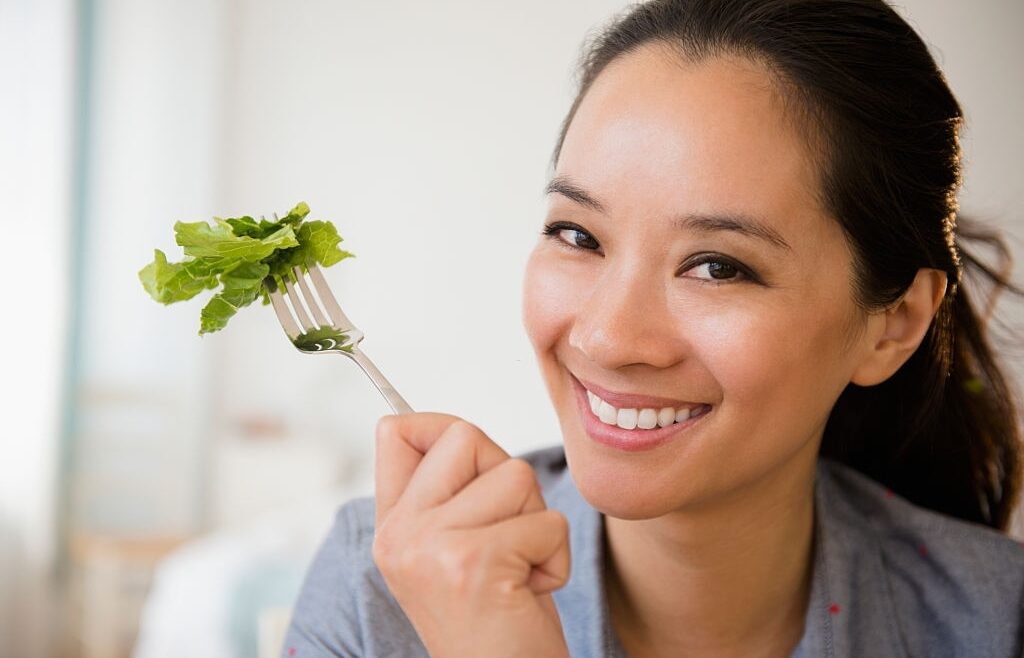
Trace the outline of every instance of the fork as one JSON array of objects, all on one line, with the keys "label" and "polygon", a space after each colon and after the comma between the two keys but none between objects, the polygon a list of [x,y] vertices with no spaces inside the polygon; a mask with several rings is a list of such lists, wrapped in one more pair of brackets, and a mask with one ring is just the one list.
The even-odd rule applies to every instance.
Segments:
[{"label": "fork", "polygon": [[[342,354],[352,359],[370,379],[396,414],[413,413],[412,409],[373,363],[357,346],[365,335],[345,316],[317,264],[308,264],[305,274],[300,267],[294,267],[295,283],[286,279],[284,294],[280,291],[273,277],[269,277],[263,282],[269,293],[271,303],[282,327],[292,343],[298,350],[306,354]],[[314,284],[311,290],[306,276]]]}]

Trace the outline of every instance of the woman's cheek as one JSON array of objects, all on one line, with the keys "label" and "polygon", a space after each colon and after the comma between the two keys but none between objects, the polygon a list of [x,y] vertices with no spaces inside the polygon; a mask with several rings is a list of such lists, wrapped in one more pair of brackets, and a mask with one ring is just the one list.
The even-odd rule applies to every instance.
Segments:
[{"label": "woman's cheek", "polygon": [[[699,352],[705,365],[722,388],[723,400],[732,408],[745,413],[754,409],[764,419],[773,418],[773,425],[798,429],[793,423],[801,422],[788,411],[801,408],[800,419],[812,418],[815,426],[827,413],[844,384],[835,377],[842,367],[838,362],[836,339],[837,325],[825,303],[792,305],[774,303],[757,306],[736,305],[732,309],[702,316],[700,325],[693,328],[695,350]],[[817,314],[807,311],[807,307],[819,309]]]},{"label": "woman's cheek", "polygon": [[694,352],[693,356],[706,368],[722,388],[723,397],[738,400],[758,395],[766,387],[778,386],[792,364],[793,341],[784,329],[784,324],[763,309],[735,301],[731,304],[705,304],[699,312],[692,312],[680,322],[679,330],[684,332]]},{"label": "woman's cheek", "polygon": [[523,301],[523,322],[530,340],[538,354],[554,346],[561,335],[568,333],[576,308],[585,292],[581,287],[580,277],[573,272],[573,268],[559,263],[542,249],[536,249],[528,261],[524,280]]}]

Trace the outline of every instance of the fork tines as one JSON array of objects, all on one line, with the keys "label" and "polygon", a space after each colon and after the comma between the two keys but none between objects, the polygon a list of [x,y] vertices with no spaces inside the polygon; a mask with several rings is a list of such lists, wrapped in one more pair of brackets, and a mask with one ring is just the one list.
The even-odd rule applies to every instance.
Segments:
[{"label": "fork tines", "polygon": [[297,285],[286,279],[284,296],[274,285],[268,285],[270,300],[282,326],[292,341],[302,334],[318,328],[330,326],[341,331],[351,331],[355,328],[342,311],[318,266],[313,263],[306,268],[316,293],[309,287],[305,275],[298,266],[293,269]]}]

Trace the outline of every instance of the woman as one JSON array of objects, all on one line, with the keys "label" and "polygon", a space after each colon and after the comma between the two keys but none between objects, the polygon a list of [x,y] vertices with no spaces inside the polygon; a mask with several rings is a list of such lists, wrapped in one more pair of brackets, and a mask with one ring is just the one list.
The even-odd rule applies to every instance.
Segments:
[{"label": "woman", "polygon": [[583,66],[582,85],[556,148],[548,218],[527,268],[523,317],[562,427],[564,445],[513,459],[474,425],[440,413],[385,417],[378,426],[376,496],[347,504],[306,580],[285,649],[287,656],[837,656],[1021,656],[1024,549],[1003,534],[1021,488],[1018,412],[964,285],[965,267],[977,270],[999,289],[1010,284],[964,252],[965,231],[957,216],[962,113],[921,39],[881,0],[656,0],[633,8],[595,41]]}]

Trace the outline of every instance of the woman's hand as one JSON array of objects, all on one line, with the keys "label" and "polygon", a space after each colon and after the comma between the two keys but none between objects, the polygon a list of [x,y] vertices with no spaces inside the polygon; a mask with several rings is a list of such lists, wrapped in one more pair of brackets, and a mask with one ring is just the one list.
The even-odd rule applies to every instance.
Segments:
[{"label": "woman's hand", "polygon": [[513,459],[474,425],[447,414],[416,413],[382,417],[376,432],[376,530],[372,555],[385,580],[433,658],[569,657],[559,618],[550,593],[566,584],[571,570],[567,520],[560,512],[547,509],[531,466],[522,459]]}]

